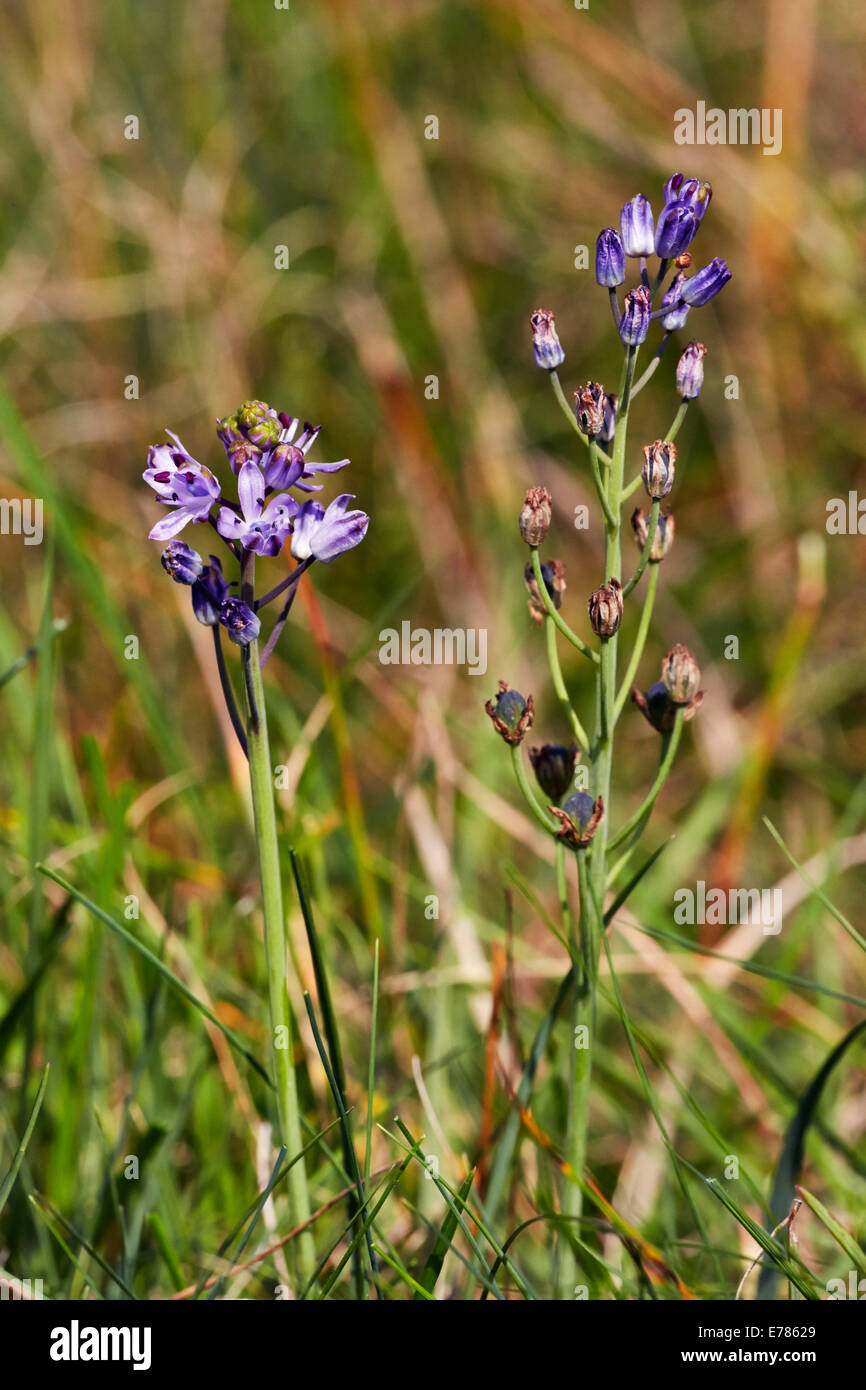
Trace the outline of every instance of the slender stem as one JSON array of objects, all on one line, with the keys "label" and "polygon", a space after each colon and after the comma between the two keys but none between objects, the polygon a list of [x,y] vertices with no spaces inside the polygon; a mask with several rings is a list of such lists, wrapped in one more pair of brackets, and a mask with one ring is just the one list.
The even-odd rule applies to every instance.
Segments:
[{"label": "slender stem", "polygon": [[609,287],[609,299],[612,315],[618,331],[619,329],[622,316],[618,301],[616,289],[613,287]]},{"label": "slender stem", "polygon": [[293,603],[298,591],[297,585],[290,590],[285,603],[269,636],[261,655],[261,663],[262,669],[266,665],[275,647],[289,616]]},{"label": "slender stem", "polygon": [[[569,1064],[568,1117],[565,1150],[566,1161],[573,1172],[582,1178],[586,1164],[591,1078],[591,1054],[594,999],[590,985],[591,965],[595,949],[590,892],[588,887],[587,850],[583,848],[577,850],[578,880],[580,896],[580,944],[572,927],[571,946],[575,973],[579,968],[577,960],[581,951],[585,964],[573,994]],[[567,1242],[563,1242],[563,1251],[558,1282],[560,1300],[568,1300],[574,1297],[576,1265],[573,1253]],[[583,1210],[583,1191],[577,1184],[567,1181],[563,1189],[562,1212],[569,1220],[569,1226],[577,1226]]]},{"label": "slender stem", "polygon": [[266,594],[255,601],[255,610],[259,611],[277,597],[289,587],[295,584],[314,561],[315,557],[311,556],[298,564],[285,579]]},{"label": "slender stem", "polygon": [[656,278],[651,288],[651,293],[655,293],[656,290],[662,282],[667,271],[669,263],[669,259],[661,259]]},{"label": "slender stem", "polygon": [[[291,1159],[300,1153],[303,1147],[292,1041],[293,1030],[287,982],[288,965],[276,819],[265,699],[257,641],[244,647],[245,666],[249,676],[247,732],[252,796],[261,880],[270,1013],[280,1137]],[[310,1207],[304,1159],[294,1163],[288,1177],[291,1226],[300,1225],[309,1219]],[[306,1230],[298,1238],[297,1267],[304,1284],[311,1278],[316,1265],[312,1233]],[[254,556],[244,553],[241,572],[241,591],[244,601],[251,605],[254,593]]]},{"label": "slender stem", "polygon": [[559,827],[559,822],[546,811],[536,797],[527,777],[522,757],[520,744],[511,744],[512,761],[519,786],[531,810],[544,829],[551,833],[556,833]]},{"label": "slender stem", "polygon": [[644,649],[651,619],[659,578],[659,565],[653,564],[650,570],[647,589],[639,625],[629,663],[616,699],[614,710],[614,725],[618,721],[630,692]]},{"label": "slender stem", "polygon": [[213,624],[211,628],[219,677],[224,698],[232,725],[244,755],[248,758],[247,740],[242,720],[237,705],[233,686],[226,666],[224,653],[222,645],[221,630],[219,624]]},{"label": "slender stem", "polygon": [[653,499],[648,526],[647,538],[641,550],[638,564],[633,575],[623,588],[622,593],[623,599],[627,598],[637,585],[649,560],[657,530],[660,506],[660,499]]},{"label": "slender stem", "polygon": [[531,560],[533,571],[541,598],[549,615],[558,629],[574,647],[595,664],[599,662],[599,655],[578,637],[561,617],[553,602],[543,578],[540,559],[537,547],[533,546],[531,550]]},{"label": "slender stem", "polygon": [[608,849],[612,850],[620,844],[637,828],[641,830],[667,778],[676,753],[682,732],[684,711],[682,707],[677,709],[674,726],[671,732],[663,736],[662,753],[658,770],[653,784],[644,801],[638,809],[612,838],[609,842]]},{"label": "slender stem", "polygon": [[601,474],[597,446],[595,440],[589,440],[589,453],[595,486],[608,528],[617,528],[617,517],[611,508],[607,498],[605,486]]},{"label": "slender stem", "polygon": [[574,412],[570,407],[563,390],[556,369],[549,371],[551,383],[557,400],[568,422],[584,443],[588,442],[587,437],[579,427]]},{"label": "slender stem", "polygon": [[689,400],[684,398],[680,406],[668,433],[666,437],[668,442],[672,442],[675,438],[685,418],[689,404]]},{"label": "slender stem", "polygon": [[621,496],[621,500],[623,503],[629,499],[637,489],[641,486],[643,481],[641,473],[638,473],[623,490]]},{"label": "slender stem", "polygon": [[567,720],[568,720],[581,748],[585,750],[589,747],[589,738],[578,716],[572,707],[561,669],[556,640],[556,628],[548,616],[544,621],[548,662],[555,691]]}]

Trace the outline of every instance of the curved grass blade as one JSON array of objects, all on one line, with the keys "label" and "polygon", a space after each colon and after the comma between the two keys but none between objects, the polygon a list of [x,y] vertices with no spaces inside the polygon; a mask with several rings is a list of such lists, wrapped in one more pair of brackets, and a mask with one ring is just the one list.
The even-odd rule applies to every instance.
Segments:
[{"label": "curved grass blade", "polygon": [[806,1204],[823,1224],[852,1263],[861,1273],[866,1274],[866,1252],[820,1201],[804,1188],[798,1186],[797,1192]]},{"label": "curved grass blade", "polygon": [[459,1212],[449,1207],[446,1213],[420,1277],[421,1291],[415,1294],[416,1299],[432,1296],[446,1257],[458,1227],[458,1216],[465,1208],[475,1177],[474,1167],[467,1175],[459,1190],[456,1200],[459,1205]]},{"label": "curved grass blade", "polygon": [[36,1123],[37,1118],[44,1099],[51,1063],[47,1063],[43,1071],[33,1106],[30,1113],[24,1132],[13,1157],[12,1163],[0,1187],[0,1212],[2,1212],[14,1185]]},{"label": "curved grass blade", "polygon": [[[784,1220],[796,1195],[796,1188],[803,1162],[807,1132],[812,1122],[824,1088],[835,1067],[841,1061],[850,1045],[866,1030],[866,1020],[861,1020],[846,1035],[829,1055],[804,1092],[794,1117],[787,1131],[781,1156],[776,1171],[770,1202],[770,1207],[774,1224]],[[759,1277],[758,1295],[759,1299],[774,1299],[777,1280],[774,1270],[766,1266]]]}]

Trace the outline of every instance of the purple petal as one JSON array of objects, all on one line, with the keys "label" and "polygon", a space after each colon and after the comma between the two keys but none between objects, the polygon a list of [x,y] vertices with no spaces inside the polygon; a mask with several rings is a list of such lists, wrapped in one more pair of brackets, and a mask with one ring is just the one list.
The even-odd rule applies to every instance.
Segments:
[{"label": "purple petal", "polygon": [[253,461],[246,461],[241,468],[238,477],[238,494],[244,518],[248,522],[254,521],[260,517],[264,499],[265,486],[264,477],[259,467]]}]

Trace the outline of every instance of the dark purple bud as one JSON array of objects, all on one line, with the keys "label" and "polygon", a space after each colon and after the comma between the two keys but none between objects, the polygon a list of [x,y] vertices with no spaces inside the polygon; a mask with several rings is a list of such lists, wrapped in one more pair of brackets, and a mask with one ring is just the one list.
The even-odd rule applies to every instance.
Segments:
[{"label": "dark purple bud", "polygon": [[301,449],[287,442],[277,444],[269,453],[263,465],[266,485],[275,489],[282,490],[292,487],[303,474],[305,466],[305,456]]},{"label": "dark purple bud", "polygon": [[534,717],[534,707],[532,695],[524,699],[519,692],[510,689],[506,682],[499,680],[499,693],[492,699],[486,702],[485,709],[492,721],[496,730],[509,745],[516,745],[522,742],[526,732],[532,725]]},{"label": "dark purple bud", "polygon": [[667,331],[675,331],[684,327],[689,311],[689,306],[682,301],[682,287],[686,280],[686,276],[681,273],[674,277],[662,300],[662,307],[670,310],[662,319],[662,327]]},{"label": "dark purple bud", "polygon": [[652,444],[643,447],[644,461],[642,472],[642,478],[648,495],[654,499],[661,499],[669,494],[674,484],[677,452],[673,442],[657,440]]},{"label": "dark purple bud", "polygon": [[549,491],[541,486],[528,489],[518,520],[521,537],[529,546],[538,546],[544,540],[552,520],[552,499]]},{"label": "dark purple bud", "polygon": [[596,253],[596,276],[598,284],[603,287],[614,288],[622,284],[625,279],[625,252],[621,238],[615,229],[609,227],[603,230],[597,238]]},{"label": "dark purple bud", "polygon": [[604,803],[601,797],[594,800],[586,791],[580,791],[569,797],[562,809],[552,806],[548,809],[561,821],[557,837],[574,848],[584,848],[590,844],[597,829],[604,817]]},{"label": "dark purple bud", "polygon": [[[670,514],[659,514],[649,558],[650,563],[658,563],[666,557],[673,543],[674,537],[674,516]],[[637,507],[631,516],[631,523],[639,550],[643,551],[649,538],[649,528],[650,514]]]},{"label": "dark purple bud", "polygon": [[[542,563],[541,570],[545,588],[554,606],[557,610],[561,607],[562,595],[566,588],[563,563],[555,559]],[[530,615],[537,624],[541,624],[548,613],[539,590],[532,565],[527,563],[524,573],[525,583],[530,596],[528,606]]]},{"label": "dark purple bud", "polygon": [[673,728],[679,710],[685,723],[693,718],[703,702],[704,692],[699,690],[686,704],[677,705],[671,698],[663,682],[659,681],[646,692],[640,691],[634,686],[630,697],[654,729],[661,733],[670,732]]},{"label": "dark purple bud", "polygon": [[258,464],[262,457],[261,449],[243,439],[240,443],[232,444],[226,447],[227,457],[233,472],[237,475],[245,464],[250,462]]},{"label": "dark purple bud", "polygon": [[199,622],[205,625],[214,626],[219,622],[221,608],[228,596],[230,586],[223,576],[221,562],[217,556],[210,555],[210,565],[204,567],[200,576],[192,586],[192,603],[194,613]]},{"label": "dark purple bud", "polygon": [[588,610],[591,624],[595,634],[604,639],[612,637],[617,631],[622,620],[623,610],[622,588],[618,579],[612,577],[607,584],[594,591],[588,602]]},{"label": "dark purple bud", "polygon": [[694,212],[685,203],[675,203],[667,206],[661,215],[656,228],[655,249],[658,256],[665,259],[674,259],[686,251],[697,232],[699,224]]},{"label": "dark purple bud", "polygon": [[557,368],[564,360],[565,355],[556,333],[554,313],[539,308],[531,315],[530,320],[533,332],[533,347],[536,364],[541,368],[549,371]]},{"label": "dark purple bud", "polygon": [[697,694],[700,683],[700,670],[694,657],[687,647],[682,644],[677,644],[668,652],[663,661],[661,670],[662,682],[672,702],[677,705],[687,705]]},{"label": "dark purple bud", "polygon": [[654,254],[654,221],[651,206],[644,195],[639,194],[623,207],[621,213],[621,233],[623,246],[627,256],[648,256]]},{"label": "dark purple bud", "polygon": [[702,344],[693,339],[684,350],[679,360],[676,371],[676,385],[678,394],[684,399],[694,399],[698,397],[703,383],[704,372],[703,361],[708,349]]},{"label": "dark purple bud", "polygon": [[247,645],[258,637],[260,629],[260,621],[253,611],[239,598],[232,596],[223,601],[218,620],[227,630],[230,640],[239,645]]},{"label": "dark purple bud", "polygon": [[557,745],[545,745],[540,748],[531,748],[529,756],[539,785],[547,797],[558,802],[569,788],[573,779],[578,750],[577,745],[573,744],[568,747]]},{"label": "dark purple bud", "polygon": [[202,573],[203,563],[200,555],[182,540],[172,539],[161,554],[161,564],[175,582],[186,585],[192,585]]},{"label": "dark purple bud", "polygon": [[633,346],[644,342],[648,334],[650,322],[650,292],[645,286],[641,285],[625,296],[623,315],[619,327],[620,336],[624,344]]},{"label": "dark purple bud", "polygon": [[583,433],[593,438],[600,434],[604,428],[606,395],[603,386],[596,382],[590,381],[584,386],[575,391],[575,411],[577,423]]},{"label": "dark purple bud", "polygon": [[683,300],[695,307],[703,306],[717,294],[731,278],[731,272],[722,258],[715,258],[710,264],[699,270],[695,276],[686,279],[681,291]]}]

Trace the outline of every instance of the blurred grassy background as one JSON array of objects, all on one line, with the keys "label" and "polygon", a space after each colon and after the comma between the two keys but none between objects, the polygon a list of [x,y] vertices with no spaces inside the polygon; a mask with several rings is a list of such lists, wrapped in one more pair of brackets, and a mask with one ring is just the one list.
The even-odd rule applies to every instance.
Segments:
[{"label": "blurred grassy background", "polygon": [[[526,485],[549,485],[557,511],[548,549],[567,564],[566,614],[577,628],[600,574],[601,530],[583,461],[530,356],[528,314],[540,304],[556,311],[568,390],[591,375],[613,387],[620,360],[604,295],[573,257],[638,189],[653,198],[676,167],[711,180],[715,194],[695,251],[727,258],[735,279],[688,327],[708,345],[707,383],[678,440],[677,544],[665,568],[641,679],[649,685],[664,649],[681,639],[699,655],[707,693],[645,843],[677,835],[612,934],[627,1006],[652,1048],[646,1063],[675,1147],[711,1176],[734,1153],[765,1195],[797,1095],[859,1012],[855,1006],[658,945],[634,924],[671,930],[673,889],[696,882],[787,888],[784,933],[708,929],[703,944],[861,996],[858,948],[805,892],[760,821],[768,814],[798,856],[836,855],[811,866],[857,923],[866,847],[863,817],[863,539],[825,536],[825,503],[861,483],[865,419],[863,12],[814,0],[571,6],[567,0],[319,0],[280,11],[264,0],[199,0],[168,5],[33,0],[0,13],[5,79],[0,91],[2,495],[45,498],[46,544],[1,538],[0,671],[37,639],[54,547],[53,614],[69,621],[51,651],[3,688],[0,992],[4,1076],[2,1152],[12,1154],[44,1060],[54,1062],[45,1103],[0,1235],[0,1263],[18,1277],[43,1277],[52,1297],[87,1288],[25,1198],[37,1189],[147,1297],[178,1284],[148,1221],[157,1213],[184,1283],[194,1281],[270,1174],[266,1098],[251,1072],[112,937],[76,908],[56,923],[64,895],[32,880],[41,856],[115,916],[138,894],[141,936],[257,1051],[262,1047],[264,965],[244,771],[221,708],[209,641],[145,537],[157,511],[140,477],[148,447],[169,425],[203,463],[220,458],[212,421],[252,395],[323,425],[317,458],[352,457],[348,484],[373,519],[365,545],[308,583],[271,670],[274,758],[289,768],[283,840],[303,854],[323,929],[358,1117],[365,1115],[373,940],[383,943],[375,1117],[388,1122],[397,1107],[455,1185],[479,1151],[492,966],[510,956],[492,1125],[565,965],[563,950],[509,875],[514,868],[553,912],[551,849],[526,816],[482,707],[500,676],[536,697],[536,741],[565,737],[537,630],[527,618],[516,517]],[[697,1197],[723,1259],[724,1281],[698,1240],[613,1013],[604,1015],[590,1160],[601,1188],[705,1297],[731,1295],[753,1246],[710,1197]],[[865,1086],[855,1053],[829,1088],[824,1133],[811,1138],[807,1179],[849,1229],[863,1233]],[[783,108],[783,154],[767,159],[757,147],[676,148],[673,112],[702,98],[711,105]],[[377,633],[407,617],[414,625],[487,628],[489,672],[380,666]],[[389,1207],[388,1236],[406,1264],[417,1259],[442,1200],[416,1173]],[[622,722],[617,773],[619,816],[638,804],[655,757],[655,739],[636,713]],[[503,1232],[552,1202],[555,1167],[525,1140]],[[674,411],[673,350],[640,402],[632,447],[663,434]],[[564,1026],[541,1073],[535,1115],[554,1138],[562,1135]],[[822,1282],[848,1266],[814,1218],[802,1223],[800,1247]],[[304,1020],[308,1116],[323,1125],[333,1112]],[[540,1224],[517,1243],[543,1292],[549,1246]],[[263,1262],[231,1288],[269,1297],[280,1257]],[[641,1289],[614,1241],[596,1244],[629,1297]],[[300,982],[313,986],[299,912],[291,907]],[[340,1187],[326,1162],[314,1168],[314,1206]],[[335,1211],[316,1228],[322,1254],[342,1229]],[[567,677],[589,710],[586,673],[565,656]],[[123,1181],[123,1155],[142,1154],[140,1182]],[[715,1147],[683,1095],[689,1092],[720,1136]],[[588,533],[570,525],[579,502],[594,514]],[[742,1185],[737,1200],[763,1221],[754,1192]],[[17,1006],[59,926],[45,971]],[[727,636],[739,637],[739,660],[723,659]],[[289,247],[290,269],[274,269],[277,246]],[[378,1134],[375,1163],[396,1156]],[[264,1223],[281,1235],[279,1201]],[[99,1288],[119,1291],[84,1259]]]}]

